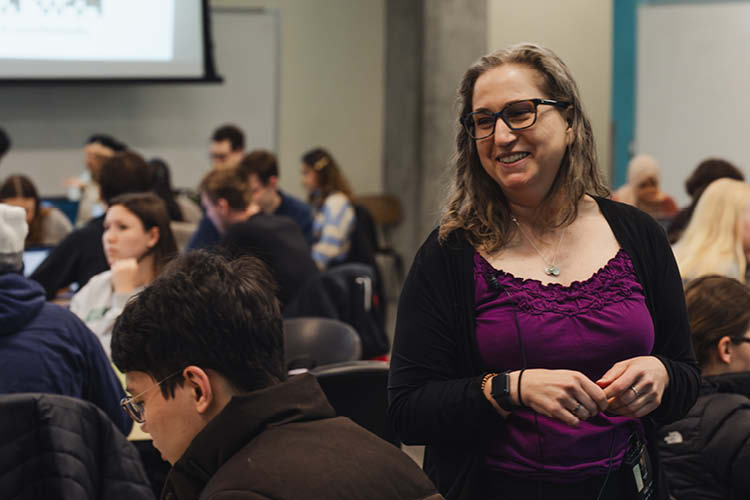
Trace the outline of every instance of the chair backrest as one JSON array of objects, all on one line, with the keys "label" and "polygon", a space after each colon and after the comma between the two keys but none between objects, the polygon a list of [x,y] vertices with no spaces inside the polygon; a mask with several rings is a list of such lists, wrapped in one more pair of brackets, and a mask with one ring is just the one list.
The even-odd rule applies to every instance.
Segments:
[{"label": "chair backrest", "polygon": [[339,415],[348,417],[358,424],[396,446],[401,445],[388,420],[387,413],[388,404],[387,387],[389,364],[381,361],[354,361],[323,366],[310,371],[318,380],[329,401]]},{"label": "chair backrest", "polygon": [[170,223],[170,227],[174,236],[179,253],[185,252],[184,251],[190,238],[197,228],[197,224],[190,222],[172,221]]},{"label": "chair backrest", "polygon": [[286,361],[288,369],[303,368],[311,368],[328,364],[361,359],[362,349],[360,337],[350,325],[334,319],[315,317],[301,317],[284,320],[284,336]]},{"label": "chair backrest", "polygon": [[291,318],[314,316],[334,318],[352,326],[359,335],[362,345],[362,357],[366,359],[384,355],[389,352],[390,346],[384,327],[384,310],[383,303],[378,294],[378,282],[372,267],[364,264],[352,263],[338,265],[308,280],[299,291],[294,300],[284,308],[284,317]]}]

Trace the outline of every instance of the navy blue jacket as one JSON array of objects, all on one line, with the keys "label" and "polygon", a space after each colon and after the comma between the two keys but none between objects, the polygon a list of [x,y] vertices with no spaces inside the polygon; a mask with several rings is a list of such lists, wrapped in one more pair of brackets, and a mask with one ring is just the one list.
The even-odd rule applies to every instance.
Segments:
[{"label": "navy blue jacket", "polygon": [[73,313],[57,305],[46,303],[44,289],[39,284],[16,273],[0,274],[0,372],[0,394],[30,392],[60,394],[90,401],[104,411],[124,434],[128,436],[133,423],[118,403],[125,394],[121,384],[114,372],[98,339]]},{"label": "navy blue jacket", "polygon": [[311,209],[309,205],[298,199],[279,190],[277,191],[281,197],[281,203],[274,213],[274,215],[281,216],[287,216],[294,220],[299,226],[308,244],[312,246],[313,240],[313,218]]}]

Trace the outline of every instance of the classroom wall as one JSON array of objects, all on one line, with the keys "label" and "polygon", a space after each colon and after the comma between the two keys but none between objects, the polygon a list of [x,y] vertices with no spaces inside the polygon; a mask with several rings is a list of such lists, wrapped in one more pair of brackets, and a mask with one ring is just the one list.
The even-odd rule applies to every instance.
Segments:
[{"label": "classroom wall", "polygon": [[320,145],[328,148],[343,168],[356,193],[380,193],[383,188],[383,128],[385,75],[385,0],[212,0],[211,5],[217,7],[260,7],[278,9],[281,21],[281,80],[279,130],[279,149],[282,189],[301,196],[299,157],[308,149]]},{"label": "classroom wall", "polygon": [[607,178],[611,178],[611,133],[610,129],[612,72],[612,0],[568,0],[557,2],[546,0],[525,0],[521,2],[510,0],[488,0],[488,44],[490,51],[507,45],[527,41],[539,43],[553,50],[569,67],[578,84],[584,106],[591,120],[597,146],[600,166]]}]

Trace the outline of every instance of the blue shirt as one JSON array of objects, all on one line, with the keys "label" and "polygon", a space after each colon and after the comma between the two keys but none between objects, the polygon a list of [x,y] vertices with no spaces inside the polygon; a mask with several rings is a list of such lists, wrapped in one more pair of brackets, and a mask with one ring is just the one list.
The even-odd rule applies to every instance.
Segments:
[{"label": "blue shirt", "polygon": [[299,225],[306,240],[310,246],[313,242],[313,218],[310,206],[302,201],[279,190],[278,191],[281,198],[281,203],[277,208],[273,215],[278,215],[290,217]]}]

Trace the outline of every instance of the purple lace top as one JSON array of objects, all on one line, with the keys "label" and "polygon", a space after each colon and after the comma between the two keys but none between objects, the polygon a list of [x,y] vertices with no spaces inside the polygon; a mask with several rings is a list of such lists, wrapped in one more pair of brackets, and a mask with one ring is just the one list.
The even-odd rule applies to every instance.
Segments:
[{"label": "purple lace top", "polygon": [[[653,325],[643,292],[628,254],[621,249],[608,263],[588,279],[565,286],[557,284],[542,284],[539,280],[523,279],[493,268],[478,252],[474,258],[476,332],[480,354],[488,369],[495,372],[523,369],[520,339],[527,358],[526,368],[564,369],[578,370],[595,382],[617,361],[651,353],[654,340]],[[507,474],[561,483],[574,482],[607,473],[611,454],[613,471],[620,465],[634,424],[643,432],[637,419],[600,414],[575,428],[524,408],[515,410],[491,435],[486,457],[487,467]],[[487,285],[493,277],[501,287],[498,292]],[[520,329],[517,333],[514,312]]]}]

